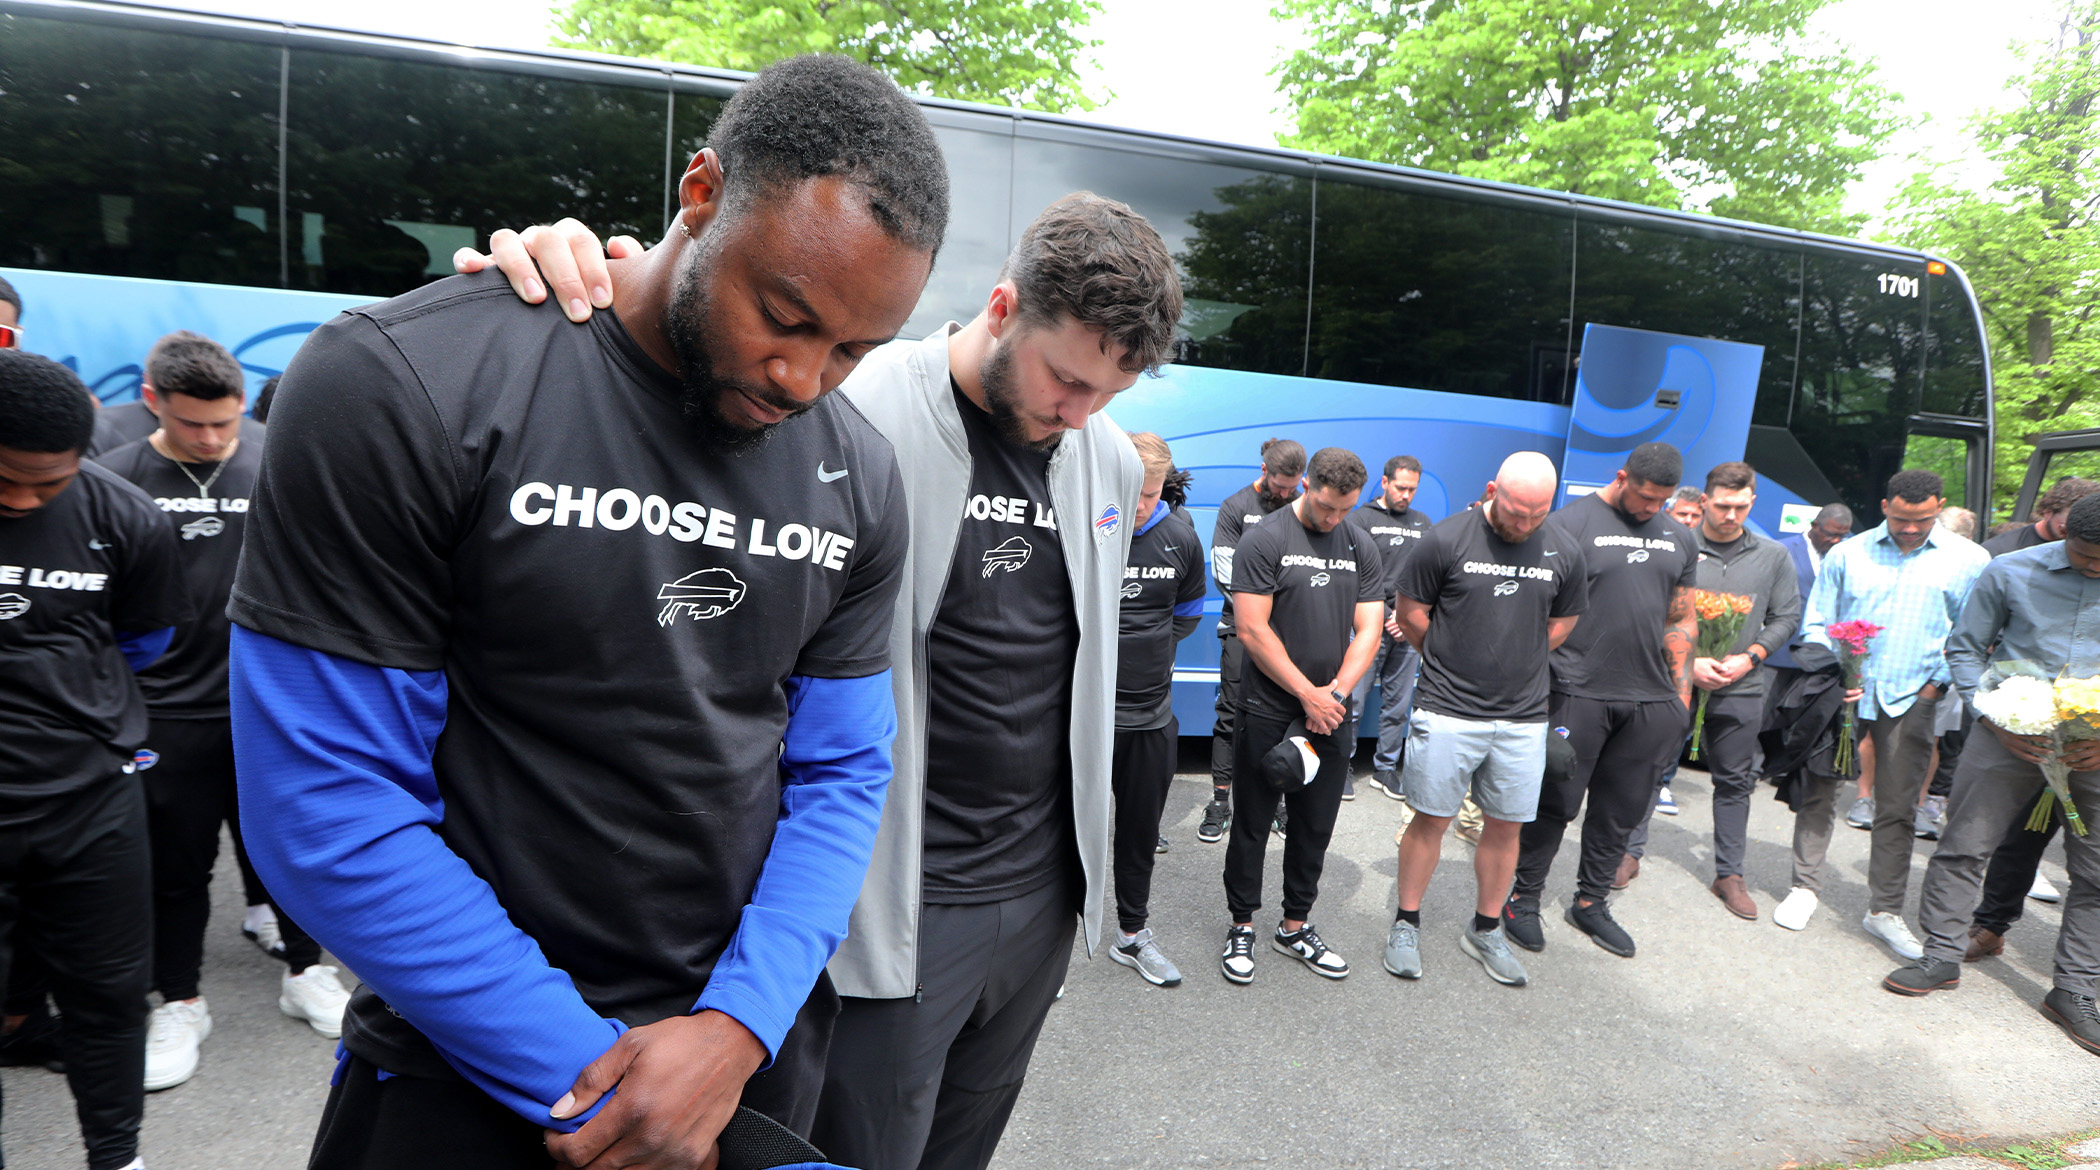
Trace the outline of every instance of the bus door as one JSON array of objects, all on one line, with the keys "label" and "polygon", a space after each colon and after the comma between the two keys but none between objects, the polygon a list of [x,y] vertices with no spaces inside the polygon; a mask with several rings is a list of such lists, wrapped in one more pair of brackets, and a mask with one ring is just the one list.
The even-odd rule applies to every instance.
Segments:
[{"label": "bus door", "polygon": [[2060,479],[2069,476],[2100,480],[2100,428],[2041,434],[2031,439],[2035,449],[2030,458],[2025,477],[2010,518],[2024,524],[2032,521],[2032,510],[2036,500]]},{"label": "bus door", "polygon": [[1669,442],[1684,454],[1683,483],[1700,484],[1713,465],[1743,459],[1764,346],[1591,323],[1585,326],[1562,471],[1562,502],[1608,484],[1634,448],[1649,441]]}]

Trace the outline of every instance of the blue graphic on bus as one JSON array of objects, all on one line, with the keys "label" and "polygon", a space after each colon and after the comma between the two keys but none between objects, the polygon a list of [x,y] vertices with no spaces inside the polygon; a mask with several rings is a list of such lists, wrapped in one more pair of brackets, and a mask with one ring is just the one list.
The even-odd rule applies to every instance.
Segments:
[{"label": "blue graphic on bus", "polygon": [[1585,330],[1562,470],[1563,500],[1608,483],[1633,449],[1652,440],[1670,443],[1683,453],[1683,483],[1701,484],[1711,467],[1743,458],[1763,354],[1763,346],[1589,323]]}]

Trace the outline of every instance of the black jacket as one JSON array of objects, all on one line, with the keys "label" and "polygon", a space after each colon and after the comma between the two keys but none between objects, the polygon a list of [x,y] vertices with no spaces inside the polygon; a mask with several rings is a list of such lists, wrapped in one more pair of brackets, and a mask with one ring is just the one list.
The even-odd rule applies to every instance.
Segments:
[{"label": "black jacket", "polygon": [[1806,784],[1811,780],[1856,779],[1857,757],[1846,775],[1838,775],[1834,760],[1844,710],[1842,670],[1834,652],[1813,644],[1799,644],[1792,649],[1797,667],[1776,669],[1768,690],[1760,742],[1765,756],[1764,775],[1777,783],[1779,799],[1798,811],[1806,795]]}]

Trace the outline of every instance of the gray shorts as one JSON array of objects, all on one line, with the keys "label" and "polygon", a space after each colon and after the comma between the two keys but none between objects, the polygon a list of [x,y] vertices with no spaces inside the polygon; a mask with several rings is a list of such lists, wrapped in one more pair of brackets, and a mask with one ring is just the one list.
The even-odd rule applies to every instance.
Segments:
[{"label": "gray shorts", "polygon": [[1467,720],[1417,708],[1412,714],[1400,782],[1409,805],[1418,813],[1439,817],[1456,816],[1468,791],[1486,815],[1501,821],[1525,823],[1535,820],[1545,766],[1547,723],[1535,722]]}]

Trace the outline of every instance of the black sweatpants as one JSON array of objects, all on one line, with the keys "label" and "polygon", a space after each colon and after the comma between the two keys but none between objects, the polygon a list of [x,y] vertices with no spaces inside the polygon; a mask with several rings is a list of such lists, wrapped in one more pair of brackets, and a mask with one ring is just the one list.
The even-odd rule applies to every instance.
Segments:
[{"label": "black sweatpants", "polygon": [[[238,841],[238,813],[230,719],[154,719],[150,723],[148,746],[160,755],[157,763],[140,773],[146,794],[153,863],[154,948],[153,985],[167,1000],[184,1000],[198,996],[205,934],[210,914],[210,884],[219,849],[221,823],[231,826]],[[280,909],[277,918],[285,946],[283,960],[293,975],[320,961],[321,947]]]},{"label": "black sweatpants", "polygon": [[1550,698],[1549,729],[1564,729],[1577,758],[1566,779],[1548,778],[1543,785],[1536,819],[1522,827],[1513,896],[1539,899],[1566,829],[1588,798],[1577,879],[1578,896],[1596,901],[1606,898],[1633,829],[1648,814],[1658,777],[1682,749],[1690,717],[1680,701],[1608,701],[1556,693]]},{"label": "black sweatpants", "polygon": [[1116,730],[1112,758],[1112,787],[1116,804],[1113,840],[1113,867],[1119,926],[1125,934],[1135,934],[1146,926],[1159,827],[1173,775],[1178,741],[1178,720],[1171,716],[1163,727],[1147,730]]},{"label": "black sweatpants", "polygon": [[989,1163],[1018,1097],[1043,1023],[1066,977],[1078,920],[1077,877],[1014,898],[979,905],[922,905],[919,936],[920,993],[916,998],[882,999],[843,998],[811,1141],[836,1164],[867,1170],[983,1170]]},{"label": "black sweatpants", "polygon": [[[1235,746],[1234,799],[1223,876],[1228,910],[1234,922],[1247,922],[1261,908],[1265,853],[1278,803],[1285,804],[1289,813],[1282,868],[1282,919],[1307,919],[1317,898],[1325,857],[1336,821],[1348,766],[1349,740],[1329,737],[1310,737],[1322,760],[1313,782],[1279,794],[1261,776],[1259,760],[1284,739],[1290,722],[1241,708]],[[1346,721],[1340,731],[1352,730]]]},{"label": "black sweatpants", "polygon": [[1991,857],[1983,884],[1981,898],[1973,918],[1974,924],[2003,936],[2023,916],[2026,896],[2034,884],[2041,858],[2063,823],[2061,807],[2053,808],[2047,829],[2036,831],[2026,827],[2032,808],[2022,810]]},{"label": "black sweatpants", "polygon": [[[548,1170],[556,1165],[545,1147],[542,1127],[519,1116],[460,1076],[433,1077],[394,1075],[381,1079],[378,1066],[347,1052],[341,1058],[310,1153],[309,1170],[399,1170],[411,1167],[442,1167],[451,1170]],[[799,1135],[808,1133],[839,1001],[828,977],[822,974],[769,1068],[749,1080],[739,1104],[764,1114]]]},{"label": "black sweatpants", "polygon": [[1233,786],[1235,721],[1237,717],[1240,692],[1240,681],[1245,662],[1244,647],[1235,634],[1223,634],[1221,639],[1219,684],[1214,706],[1215,714],[1212,750],[1213,790],[1230,790]]},{"label": "black sweatpants", "polygon": [[[144,1104],[143,1075],[151,933],[149,848],[142,788],[134,775],[116,774],[83,790],[55,798],[34,809],[30,819],[0,828],[0,940],[24,929],[34,936],[61,1014],[60,1046],[91,1170],[113,1170],[135,1159]],[[0,978],[7,968],[8,945],[0,942]]]}]

